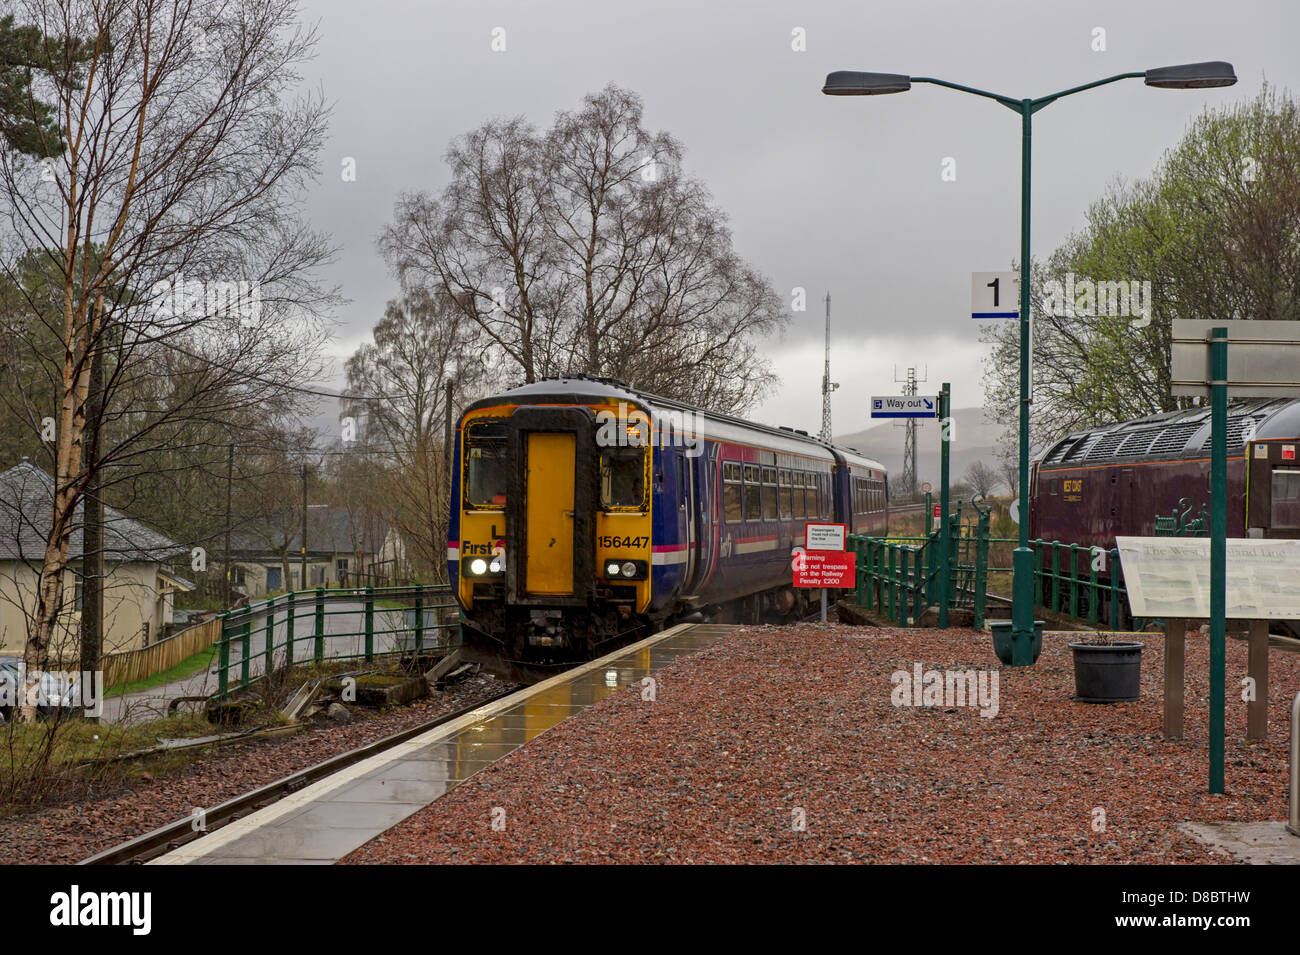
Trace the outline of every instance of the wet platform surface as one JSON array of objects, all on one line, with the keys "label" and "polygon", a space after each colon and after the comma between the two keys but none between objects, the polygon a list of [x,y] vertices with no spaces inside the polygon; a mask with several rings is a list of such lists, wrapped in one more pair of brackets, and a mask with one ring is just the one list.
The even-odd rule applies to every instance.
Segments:
[{"label": "wet platform surface", "polygon": [[487,705],[330,776],[240,820],[154,860],[152,864],[332,864],[499,759],[573,715],[610,696],[639,685],[641,680],[680,658],[706,648],[736,626],[700,624],[678,626]]},{"label": "wet platform surface", "polygon": [[1300,837],[1289,832],[1284,822],[1237,823],[1233,822],[1189,823],[1182,823],[1180,828],[1211,847],[1232,853],[1238,860],[1250,864],[1271,864],[1294,865],[1300,864]]}]

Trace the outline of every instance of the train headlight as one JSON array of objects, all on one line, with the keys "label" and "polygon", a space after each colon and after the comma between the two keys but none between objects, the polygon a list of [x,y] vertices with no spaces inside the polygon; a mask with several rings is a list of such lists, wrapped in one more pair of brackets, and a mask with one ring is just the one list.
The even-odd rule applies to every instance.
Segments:
[{"label": "train headlight", "polygon": [[475,558],[470,565],[470,570],[473,575],[479,576],[486,573],[488,566],[486,561],[481,558]]},{"label": "train headlight", "polygon": [[620,569],[623,577],[627,578],[631,578],[635,576],[637,572],[637,565],[630,561],[628,561],[623,563]]},{"label": "train headlight", "polygon": [[606,572],[607,576],[614,577],[619,576],[620,572],[620,565],[616,562],[609,562],[606,568]]},{"label": "train headlight", "polygon": [[501,558],[497,557],[492,560],[489,566],[490,571],[495,574],[501,573],[503,568]]}]

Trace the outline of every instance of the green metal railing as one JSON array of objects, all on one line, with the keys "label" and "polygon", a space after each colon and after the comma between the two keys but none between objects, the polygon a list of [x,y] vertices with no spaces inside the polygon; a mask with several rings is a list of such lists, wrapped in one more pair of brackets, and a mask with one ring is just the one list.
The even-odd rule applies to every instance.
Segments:
[{"label": "green metal railing", "polygon": [[[856,556],[855,602],[869,612],[874,612],[905,628],[918,620],[928,606],[936,606],[939,599],[941,568],[941,534],[932,530],[924,537],[882,538],[850,534],[848,547]],[[977,516],[974,521],[962,523],[960,500],[949,514],[949,551],[947,591],[949,608],[969,608],[973,611],[975,627],[983,627],[986,613],[989,509],[973,501]]]},{"label": "green metal railing", "polygon": [[[382,588],[368,587],[297,591],[258,601],[236,610],[223,612],[217,676],[218,688],[212,699],[220,700],[246,688],[285,663],[323,663],[328,660],[359,659],[371,661],[380,656],[413,653],[461,645],[458,606],[448,585],[414,585]],[[356,629],[341,626],[331,629],[326,620],[349,616]]]},{"label": "green metal railing", "polygon": [[1090,546],[1056,541],[1034,540],[1029,542],[1033,553],[1033,589],[1035,605],[1114,630],[1139,628],[1144,621],[1129,616],[1126,590],[1118,548],[1094,551]]}]

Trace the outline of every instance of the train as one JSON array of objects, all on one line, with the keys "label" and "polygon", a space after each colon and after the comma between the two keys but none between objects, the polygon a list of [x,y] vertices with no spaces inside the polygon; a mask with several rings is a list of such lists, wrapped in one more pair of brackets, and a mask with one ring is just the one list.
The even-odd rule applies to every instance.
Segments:
[{"label": "train", "polygon": [[888,531],[888,473],[880,462],[795,429],[770,427],[654,395],[614,379],[574,375],[530,383],[474,402],[463,411],[455,427],[447,552],[449,579],[459,602],[464,655],[511,679],[534,681],[682,621],[741,622],[793,618],[808,611],[809,594],[792,586],[791,551],[803,544],[806,522],[841,522],[849,533],[881,535]]},{"label": "train", "polygon": [[[1193,520],[1210,513],[1210,408],[1200,407],[1156,414],[1103,427],[1074,432],[1053,443],[1030,466],[1029,537],[1112,548],[1116,536],[1153,536],[1157,516]],[[1227,533],[1229,537],[1300,538],[1300,399],[1252,399],[1229,403],[1227,437]]]}]

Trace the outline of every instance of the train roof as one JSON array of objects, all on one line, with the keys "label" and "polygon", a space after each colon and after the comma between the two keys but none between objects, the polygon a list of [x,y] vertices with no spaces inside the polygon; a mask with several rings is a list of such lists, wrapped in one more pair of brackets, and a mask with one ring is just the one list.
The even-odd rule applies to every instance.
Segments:
[{"label": "train roof", "polygon": [[[1210,407],[1196,407],[1160,413],[1110,425],[1074,432],[1050,445],[1038,462],[1045,467],[1067,467],[1097,464],[1125,460],[1189,458],[1207,456],[1210,452]],[[1228,454],[1242,454],[1249,433],[1260,439],[1300,436],[1300,399],[1269,398],[1236,401],[1228,405]]]},{"label": "train roof", "polygon": [[884,472],[885,466],[853,449],[833,444],[813,435],[790,428],[768,426],[650,393],[614,379],[581,375],[545,379],[478,400],[466,408],[466,412],[499,404],[523,404],[537,401],[587,403],[597,400],[625,400],[653,411],[676,411],[693,413],[709,424],[707,437],[734,441],[748,433],[762,433],[772,449],[806,454],[819,451],[844,463]]}]

